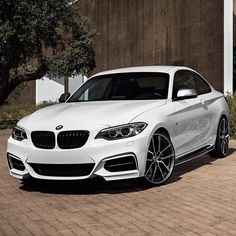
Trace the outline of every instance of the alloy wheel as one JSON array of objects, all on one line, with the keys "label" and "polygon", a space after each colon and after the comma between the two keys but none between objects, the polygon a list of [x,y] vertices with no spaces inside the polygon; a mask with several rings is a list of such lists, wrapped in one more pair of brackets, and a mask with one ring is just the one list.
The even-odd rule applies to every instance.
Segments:
[{"label": "alloy wheel", "polygon": [[227,154],[229,147],[229,136],[228,123],[226,119],[224,118],[223,118],[220,123],[219,128],[220,147],[221,149],[222,154],[225,155]]},{"label": "alloy wheel", "polygon": [[145,179],[150,183],[155,185],[159,185],[165,182],[170,176],[173,170],[175,158],[174,149],[172,144],[168,137],[161,133],[155,133],[151,139],[147,155],[145,174]]}]

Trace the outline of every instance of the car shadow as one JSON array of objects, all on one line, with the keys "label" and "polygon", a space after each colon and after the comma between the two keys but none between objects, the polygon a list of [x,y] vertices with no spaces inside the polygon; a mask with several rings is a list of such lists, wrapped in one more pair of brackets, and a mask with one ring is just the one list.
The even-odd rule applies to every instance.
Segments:
[{"label": "car shadow", "polygon": [[[187,162],[175,167],[175,169],[171,177],[167,183],[165,184],[170,184],[175,182],[181,180],[183,175],[186,173],[188,173],[197,169],[203,166],[208,165],[212,165],[214,161],[215,161],[219,158],[216,158],[212,157],[207,154],[204,155],[197,158]],[[236,151],[236,149],[230,147],[227,158]]]},{"label": "car shadow", "polygon": [[145,190],[146,188],[139,184],[139,181],[136,179],[125,180],[111,181],[107,182],[102,178],[98,177],[86,180],[57,181],[41,180],[33,179],[26,183],[22,182],[20,189],[31,192],[39,192],[53,194],[86,195],[105,193],[110,194],[118,194],[128,192],[136,192]]},{"label": "car shadow", "polygon": [[[139,179],[134,179],[118,181],[111,181],[107,182],[101,178],[94,178],[92,179],[76,181],[55,181],[41,180],[33,179],[26,183],[22,182],[20,189],[25,191],[32,192],[38,192],[52,194],[60,194],[79,195],[98,194],[102,193],[111,194],[118,194],[130,192],[135,192],[144,191],[151,188],[143,185]],[[208,155],[204,155],[200,157],[188,162],[178,166],[176,166],[174,172],[169,180],[165,185],[171,184],[182,179],[182,176],[186,173],[188,173],[206,165],[211,165],[218,158],[213,158]],[[229,151],[229,156],[236,151],[236,149],[231,148]]]}]

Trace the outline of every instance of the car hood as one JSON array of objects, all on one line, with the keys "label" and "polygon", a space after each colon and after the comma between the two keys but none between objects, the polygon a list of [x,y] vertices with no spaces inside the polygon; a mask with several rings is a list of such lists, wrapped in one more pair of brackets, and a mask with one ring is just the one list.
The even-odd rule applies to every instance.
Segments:
[{"label": "car hood", "polygon": [[166,104],[166,100],[135,101],[104,101],[88,102],[66,103],[54,105],[47,107],[37,111],[21,120],[18,125],[29,130],[55,130],[55,127],[59,125],[63,125],[64,129],[68,130],[77,128],[82,129],[90,129],[94,127],[101,127],[114,126],[128,123],[136,117],[141,114],[149,110],[162,106]]}]

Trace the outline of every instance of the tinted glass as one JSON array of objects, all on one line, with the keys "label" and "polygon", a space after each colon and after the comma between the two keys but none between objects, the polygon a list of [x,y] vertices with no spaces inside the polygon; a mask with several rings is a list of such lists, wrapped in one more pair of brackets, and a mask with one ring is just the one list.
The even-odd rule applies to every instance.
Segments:
[{"label": "tinted glass", "polygon": [[68,102],[78,102],[91,101],[114,100],[135,100],[158,99],[166,99],[168,94],[169,75],[165,73],[121,73],[119,74],[113,74],[98,76],[91,78],[70,98]]},{"label": "tinted glass", "polygon": [[177,97],[177,92],[178,94],[179,89],[195,89],[195,85],[194,78],[189,71],[181,70],[176,72],[174,78],[173,90],[172,97],[175,98]]},{"label": "tinted glass", "polygon": [[199,95],[204,94],[211,92],[211,88],[207,82],[197,74],[193,72],[192,71],[192,75],[193,75],[196,88],[197,92]]}]

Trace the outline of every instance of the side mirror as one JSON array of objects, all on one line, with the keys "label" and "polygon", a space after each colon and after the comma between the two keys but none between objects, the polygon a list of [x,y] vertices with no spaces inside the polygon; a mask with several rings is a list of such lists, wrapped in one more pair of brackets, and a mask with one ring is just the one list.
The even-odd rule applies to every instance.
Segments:
[{"label": "side mirror", "polygon": [[59,101],[61,103],[63,103],[70,97],[70,93],[64,93],[60,96]]},{"label": "side mirror", "polygon": [[198,96],[197,93],[195,89],[179,89],[177,95],[176,99],[174,100],[180,100],[187,99],[196,98]]}]

